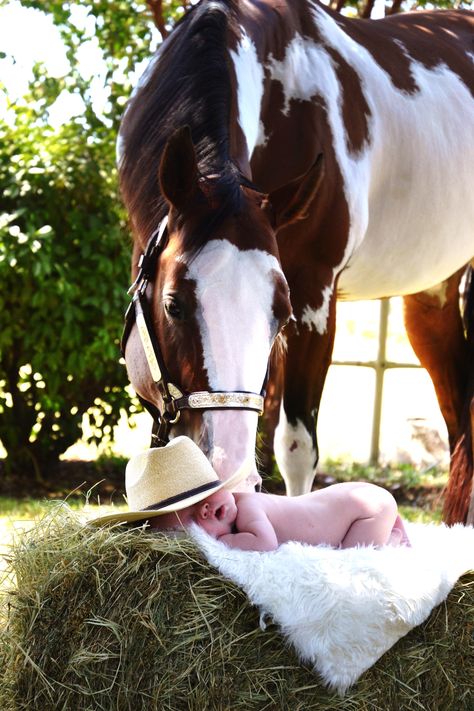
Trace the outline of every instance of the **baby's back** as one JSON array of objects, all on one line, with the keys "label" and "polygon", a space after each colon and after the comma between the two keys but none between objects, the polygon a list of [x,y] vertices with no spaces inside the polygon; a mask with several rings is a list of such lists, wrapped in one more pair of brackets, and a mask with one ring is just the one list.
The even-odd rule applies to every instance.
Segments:
[{"label": "baby's back", "polygon": [[243,492],[234,494],[238,510],[236,523],[238,531],[245,530],[247,521],[258,516],[265,516],[273,526],[279,545],[288,541],[298,541],[316,545],[326,541],[326,534],[324,522],[324,502],[320,501],[319,492],[293,497],[260,493],[252,493]]},{"label": "baby's back", "polygon": [[[405,535],[403,526],[398,515],[396,502],[390,492],[378,486],[364,482],[343,482],[297,497],[290,497],[256,493],[235,494],[237,509],[236,525],[239,532],[246,532],[262,538],[262,545],[277,545],[293,540],[315,545],[322,544],[346,547],[361,544],[385,545],[392,537],[396,527],[398,540]],[[271,550],[262,546],[260,550]]]}]

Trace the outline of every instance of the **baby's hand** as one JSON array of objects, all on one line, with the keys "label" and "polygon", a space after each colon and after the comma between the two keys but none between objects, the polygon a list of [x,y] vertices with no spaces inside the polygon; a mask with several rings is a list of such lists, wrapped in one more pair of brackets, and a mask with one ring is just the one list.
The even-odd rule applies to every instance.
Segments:
[{"label": "baby's hand", "polygon": [[258,533],[248,532],[241,532],[221,535],[218,540],[225,543],[228,547],[251,551],[268,551],[275,550],[278,546],[278,542],[272,528],[271,531],[257,532]]}]

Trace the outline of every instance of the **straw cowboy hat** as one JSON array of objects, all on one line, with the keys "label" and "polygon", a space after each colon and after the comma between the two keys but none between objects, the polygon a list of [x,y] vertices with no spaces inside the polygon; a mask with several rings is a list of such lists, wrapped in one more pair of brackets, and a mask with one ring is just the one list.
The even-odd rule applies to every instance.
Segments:
[{"label": "straw cowboy hat", "polygon": [[248,476],[253,463],[248,460],[227,481],[221,481],[202,451],[189,437],[179,436],[169,442],[165,447],[149,449],[131,459],[126,467],[125,484],[129,511],[105,515],[90,521],[89,525],[100,526],[108,524],[133,522],[153,518],[164,514],[181,510],[202,500],[221,489],[231,489]]}]

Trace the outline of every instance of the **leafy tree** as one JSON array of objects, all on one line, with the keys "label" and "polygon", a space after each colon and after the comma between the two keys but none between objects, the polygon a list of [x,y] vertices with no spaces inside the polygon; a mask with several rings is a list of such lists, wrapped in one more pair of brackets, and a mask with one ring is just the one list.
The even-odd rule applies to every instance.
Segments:
[{"label": "leafy tree", "polygon": [[[473,0],[386,0],[384,15],[390,15],[402,12],[430,9],[472,9]],[[331,9],[341,12],[352,8],[354,14],[362,18],[370,18],[374,9],[376,0],[320,0],[325,4],[329,5]],[[147,0],[147,4],[151,10],[155,24],[164,38],[169,31],[170,25],[169,20],[171,5],[160,0]],[[183,4],[185,8],[192,4],[189,0]]]},{"label": "leafy tree", "polygon": [[[81,3],[96,17],[96,31],[104,24],[100,34],[106,72],[104,91],[109,99],[104,112],[95,111],[91,77],[83,78],[76,57],[78,45],[90,38],[82,27],[72,21],[70,3],[46,2],[25,4],[51,13],[61,29],[71,67],[69,74],[61,79],[48,77],[41,65],[35,66],[29,94],[10,108],[7,116],[0,120],[0,380],[0,439],[7,452],[6,469],[8,475],[38,476],[47,473],[63,451],[80,437],[83,414],[88,411],[95,427],[96,439],[109,435],[123,408],[133,409],[124,390],[127,383],[125,369],[119,363],[118,342],[127,299],[124,288],[129,278],[130,247],[126,220],[118,194],[115,160],[116,127],[130,90],[128,74],[139,60],[150,53],[151,22],[130,12],[129,3]],[[49,124],[49,110],[64,90],[81,96],[84,107],[82,114],[54,131]],[[107,12],[114,4],[115,15],[101,15],[101,5]]]},{"label": "leafy tree", "polygon": [[118,339],[125,302],[124,286],[128,278],[129,247],[114,178],[110,168],[113,161],[106,146],[79,122],[71,122],[56,133],[31,121],[31,111],[25,108],[16,112],[16,124],[14,128],[4,121],[0,123],[0,203],[0,312],[2,316],[0,335],[0,424],[1,440],[8,454],[8,469],[15,473],[39,473],[55,462],[60,454],[80,436],[82,416],[91,406],[99,434],[106,434],[118,419],[120,408],[128,405],[124,389],[127,381],[124,369],[119,363]]},{"label": "leafy tree", "polygon": [[[385,5],[385,15],[393,15],[401,12],[431,9],[456,9],[461,8],[468,9],[472,9],[472,0],[386,0]],[[373,12],[375,4],[375,0],[329,0],[328,4],[331,8],[340,12],[351,8],[356,15],[362,18],[370,18]]]}]

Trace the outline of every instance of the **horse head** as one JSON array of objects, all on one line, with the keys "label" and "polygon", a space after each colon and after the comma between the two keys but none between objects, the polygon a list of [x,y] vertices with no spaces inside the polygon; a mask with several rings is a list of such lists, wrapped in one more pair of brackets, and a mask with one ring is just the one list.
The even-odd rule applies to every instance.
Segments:
[{"label": "horse head", "polygon": [[[263,406],[263,392],[270,354],[276,338],[292,315],[288,286],[280,264],[275,233],[268,215],[268,200],[230,164],[220,174],[200,175],[190,131],[185,127],[175,132],[167,142],[160,161],[159,187],[168,209],[168,215],[149,245],[145,258],[147,274],[136,268],[137,285],[134,299],[138,309],[126,342],[125,358],[130,381],[141,398],[162,413],[167,409],[166,398],[171,397],[168,420],[172,422],[171,435],[186,434],[194,439],[206,454],[221,478],[228,478],[245,459],[254,456],[258,415]],[[259,482],[256,467],[248,480],[249,487]],[[147,360],[150,349],[156,350]]]}]

